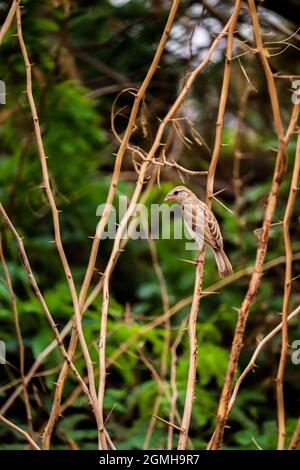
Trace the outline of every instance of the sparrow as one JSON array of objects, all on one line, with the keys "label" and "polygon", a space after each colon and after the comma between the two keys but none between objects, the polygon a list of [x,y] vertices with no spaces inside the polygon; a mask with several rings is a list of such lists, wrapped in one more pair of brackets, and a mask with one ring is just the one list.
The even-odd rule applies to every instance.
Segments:
[{"label": "sparrow", "polygon": [[[226,277],[232,274],[232,267],[230,262],[224,251],[223,244],[223,240],[219,226],[219,225],[213,213],[204,202],[200,201],[192,191],[183,186],[177,186],[170,191],[165,197],[165,201],[172,200],[176,201],[181,206],[182,214],[188,230],[191,236],[196,242],[198,244],[199,250],[203,249],[204,244],[209,246],[213,250],[218,270],[219,276],[222,278]],[[195,261],[198,262],[198,256]]]}]

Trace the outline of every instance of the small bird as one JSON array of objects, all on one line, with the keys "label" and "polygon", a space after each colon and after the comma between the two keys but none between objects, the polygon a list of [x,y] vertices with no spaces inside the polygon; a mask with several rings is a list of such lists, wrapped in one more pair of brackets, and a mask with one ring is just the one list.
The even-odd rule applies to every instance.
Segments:
[{"label": "small bird", "polygon": [[[188,230],[191,236],[202,250],[204,243],[212,248],[215,258],[219,274],[222,279],[232,274],[232,266],[224,251],[223,244],[223,240],[218,223],[213,213],[204,202],[200,201],[192,191],[183,186],[177,186],[170,191],[165,197],[165,201],[169,200],[173,200],[180,204],[185,222]],[[198,262],[198,256],[195,261]]]}]

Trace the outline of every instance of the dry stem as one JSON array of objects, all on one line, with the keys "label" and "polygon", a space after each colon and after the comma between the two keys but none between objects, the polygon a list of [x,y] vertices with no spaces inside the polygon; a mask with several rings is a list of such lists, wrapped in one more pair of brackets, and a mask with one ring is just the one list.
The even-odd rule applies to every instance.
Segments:
[{"label": "dry stem", "polygon": [[[103,426],[103,421],[98,408],[96,390],[94,378],[93,366],[83,332],[81,322],[81,318],[77,293],[72,275],[64,250],[61,237],[59,214],[51,188],[46,158],[39,121],[32,90],[32,81],[31,66],[28,55],[22,32],[21,15],[20,6],[16,10],[18,38],[26,70],[26,89],[34,126],[34,130],[36,139],[43,177],[43,184],[52,213],[55,241],[56,246],[66,278],[70,291],[74,309],[76,326],[87,369],[89,380],[89,386],[90,394],[93,404],[93,408],[98,426],[99,440],[99,447],[106,448],[106,441]],[[50,433],[47,427],[43,437],[43,447],[47,449],[50,443]],[[54,402],[54,408],[56,408],[56,402]]]},{"label": "dry stem", "polygon": [[[178,450],[184,450],[186,446],[186,442],[191,418],[194,394],[197,366],[197,344],[196,325],[202,290],[203,274],[203,269],[205,250],[198,257],[199,261],[196,266],[196,270],[194,292],[188,327],[189,338],[190,358],[185,403],[178,445]],[[227,101],[230,77],[234,35],[236,25],[241,5],[240,0],[236,0],[233,12],[227,24],[228,28],[226,56],[221,93],[220,97],[218,115],[217,117],[215,141],[211,161],[209,166],[207,179],[206,198],[207,204],[210,208],[214,191],[214,176],[221,149],[223,124],[226,105]]]},{"label": "dry stem", "polygon": [[289,226],[295,202],[297,190],[298,190],[297,185],[299,177],[300,165],[300,134],[298,134],[294,166],[289,195],[286,207],[283,223],[283,232],[286,260],[285,269],[284,292],[282,312],[282,334],[281,353],[276,382],[277,409],[278,425],[278,450],[283,450],[285,441],[285,413],[284,398],[283,381],[288,349],[288,315],[291,292],[292,284],[292,251]]},{"label": "dry stem", "polygon": [[299,111],[298,106],[294,107],[289,127],[284,138],[279,104],[273,75],[263,46],[258,18],[254,2],[253,0],[249,0],[249,8],[252,18],[254,34],[258,52],[265,74],[268,86],[275,127],[278,139],[279,148],[277,154],[275,167],[271,189],[269,195],[264,217],[263,226],[259,236],[259,240],[254,271],[249,284],[248,290],[240,309],[232,346],[224,384],[219,403],[216,429],[207,449],[218,449],[221,447],[224,430],[226,424],[229,401],[232,384],[238,361],[243,344],[243,337],[250,309],[258,291],[261,282],[262,268],[266,253],[270,228],[275,210],[281,182],[286,168],[286,148],[292,133]]},{"label": "dry stem", "polygon": [[[128,146],[131,135],[134,128],[141,101],[156,70],[162,54],[180,2],[180,0],[174,0],[170,12],[168,19],[155,55],[144,80],[135,97],[128,124],[123,138],[117,154],[110,187],[106,202],[106,208],[97,227],[84,280],[81,289],[79,297],[80,314],[82,315],[86,307],[85,302],[86,297],[93,274],[100,243],[101,235],[107,222],[110,211],[110,207],[114,198],[120,174],[123,158]],[[102,314],[101,323],[101,331],[104,332],[104,342],[102,333],[100,334],[99,343],[99,351],[101,356],[100,363],[102,362],[103,370],[102,375],[100,374],[99,392],[100,404],[100,418],[103,425],[103,392],[105,385],[105,347],[106,325],[106,316]],[[64,363],[58,381],[59,385],[56,389],[55,394],[55,407],[51,413],[47,428],[47,432],[50,436],[58,416],[64,384],[68,370],[68,364]],[[71,336],[68,351],[71,358],[76,349],[78,334],[75,328]]]},{"label": "dry stem", "polygon": [[92,407],[93,407],[93,402],[90,395],[89,391],[80,375],[68,355],[63,343],[56,325],[52,317],[47,305],[35,279],[25,250],[23,242],[21,238],[18,234],[14,226],[5,211],[1,203],[0,204],[0,213],[2,217],[4,222],[12,233],[16,240],[18,244],[25,271],[27,275],[33,290],[51,327],[53,331],[55,338],[63,357],[69,364],[70,368],[81,385],[83,390],[87,397]]},{"label": "dry stem", "polygon": [[40,448],[34,441],[28,433],[0,414],[0,421],[1,421],[8,426],[23,436],[29,442],[30,446],[36,450],[41,450]]},{"label": "dry stem", "polygon": [[1,234],[0,235],[0,257],[3,269],[4,275],[10,298],[14,321],[16,333],[19,352],[19,358],[20,374],[23,391],[24,402],[28,425],[29,434],[33,436],[32,417],[29,396],[25,380],[24,359],[24,344],[20,324],[19,318],[19,314],[17,306],[16,296],[13,288],[10,275],[7,266],[3,250]]}]

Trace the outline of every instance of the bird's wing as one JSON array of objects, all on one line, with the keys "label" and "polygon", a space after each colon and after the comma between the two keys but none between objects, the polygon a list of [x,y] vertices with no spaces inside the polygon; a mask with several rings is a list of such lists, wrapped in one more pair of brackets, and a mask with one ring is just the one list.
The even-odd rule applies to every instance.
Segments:
[{"label": "bird's wing", "polygon": [[205,230],[204,228],[205,236],[205,240],[207,244],[211,246],[214,250],[222,250],[223,248],[223,241],[220,229],[217,221],[212,211],[207,208],[207,210],[205,220]]},{"label": "bird's wing", "polygon": [[183,215],[189,231],[191,235],[197,242],[200,248],[203,244],[203,241],[215,250],[221,250],[223,247],[223,240],[218,223],[212,211],[201,201],[197,200],[197,202],[189,204],[184,204],[183,209]]}]

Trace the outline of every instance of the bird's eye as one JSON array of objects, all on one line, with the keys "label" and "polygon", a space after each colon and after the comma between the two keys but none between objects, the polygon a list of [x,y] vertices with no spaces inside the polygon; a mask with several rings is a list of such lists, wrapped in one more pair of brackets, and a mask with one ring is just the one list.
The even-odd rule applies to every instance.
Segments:
[{"label": "bird's eye", "polygon": [[175,191],[174,194],[175,195],[177,195],[179,191]]}]

